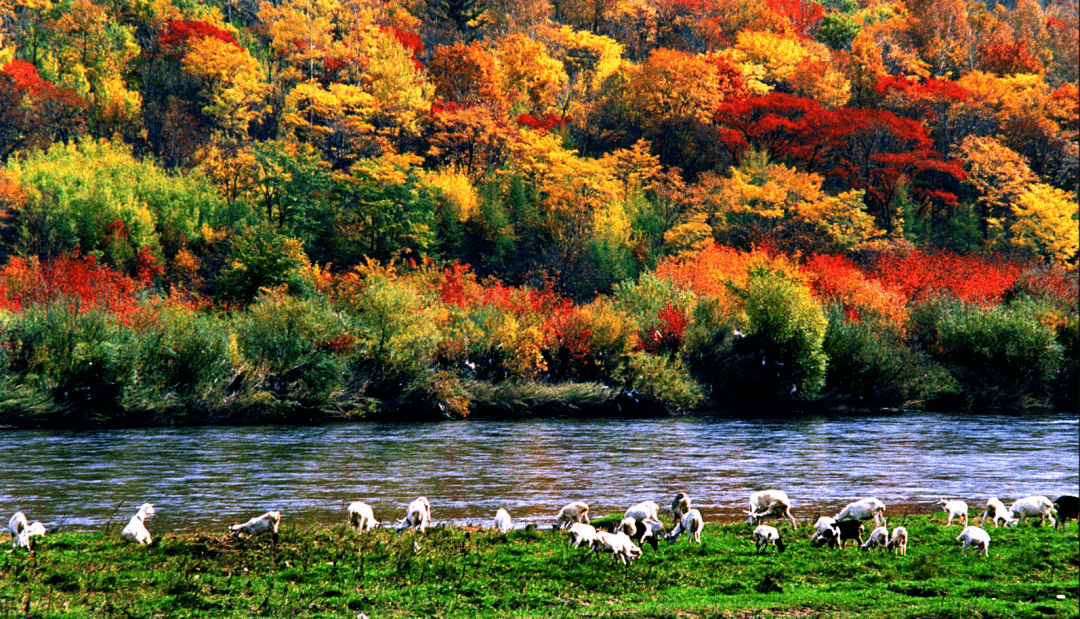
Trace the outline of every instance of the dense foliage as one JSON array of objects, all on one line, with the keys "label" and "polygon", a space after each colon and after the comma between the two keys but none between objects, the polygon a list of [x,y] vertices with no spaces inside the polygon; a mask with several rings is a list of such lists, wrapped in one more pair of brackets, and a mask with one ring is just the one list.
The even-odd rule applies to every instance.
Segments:
[{"label": "dense foliage", "polygon": [[1077,3],[858,0],[841,2],[714,0],[571,2],[567,0],[331,0],[136,2],[17,0],[0,5],[0,318],[0,422],[31,425],[304,419],[368,414],[457,416],[501,412],[655,413],[707,405],[764,410],[919,405],[979,410],[1036,406],[1078,407],[1080,101]]}]

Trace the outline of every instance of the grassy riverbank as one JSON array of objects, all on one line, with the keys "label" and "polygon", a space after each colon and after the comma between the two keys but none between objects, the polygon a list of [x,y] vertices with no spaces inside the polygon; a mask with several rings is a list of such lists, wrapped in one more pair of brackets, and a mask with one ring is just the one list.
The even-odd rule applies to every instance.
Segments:
[{"label": "grassy riverbank", "polygon": [[627,569],[569,547],[565,535],[546,530],[522,530],[503,535],[487,530],[443,528],[397,536],[385,529],[358,535],[342,526],[305,526],[284,522],[279,545],[267,540],[229,541],[212,534],[162,534],[153,546],[140,547],[124,542],[116,532],[65,532],[39,540],[33,557],[22,551],[0,554],[0,617],[355,617],[362,612],[372,619],[395,617],[612,617],[630,618],[765,617],[1077,617],[1078,542],[1075,522],[1065,531],[1039,526],[991,530],[990,557],[962,556],[956,538],[961,526],[944,527],[940,517],[913,516],[889,522],[908,527],[911,537],[908,556],[811,548],[809,523],[803,521],[795,536],[785,527],[788,552],[756,556],[747,525],[707,523],[700,546],[661,543],[658,552],[646,546],[643,557]]}]

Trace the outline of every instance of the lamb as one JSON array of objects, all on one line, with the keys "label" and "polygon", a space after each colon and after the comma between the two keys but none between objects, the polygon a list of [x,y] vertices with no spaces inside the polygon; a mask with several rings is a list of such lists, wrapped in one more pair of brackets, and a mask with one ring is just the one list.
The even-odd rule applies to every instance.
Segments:
[{"label": "lamb", "polygon": [[858,501],[850,503],[839,513],[835,516],[835,520],[839,521],[848,520],[868,520],[872,518],[877,526],[886,526],[886,521],[884,515],[885,505],[879,500],[875,498],[865,498]]},{"label": "lamb", "polygon": [[787,518],[791,523],[794,530],[797,522],[791,513],[791,503],[786,493],[780,490],[772,489],[753,493],[749,496],[749,505],[750,509],[745,511],[748,515],[748,524],[755,525],[762,521],[767,516],[772,516],[781,519]]},{"label": "lamb", "polygon": [[703,526],[703,519],[699,510],[695,508],[691,508],[683,517],[679,523],[666,538],[669,543],[673,543],[678,540],[679,536],[682,532],[686,532],[689,539],[688,543],[696,542],[701,543],[700,537]]},{"label": "lamb", "polygon": [[574,501],[563,506],[557,514],[555,528],[564,530],[574,523],[582,523],[586,524],[590,523],[588,513],[589,505],[581,501]]},{"label": "lamb", "polygon": [[430,503],[426,497],[421,496],[410,503],[407,508],[405,518],[397,520],[395,524],[395,530],[400,533],[407,528],[418,528],[422,534],[431,524]]},{"label": "lamb", "polygon": [[1059,525],[1065,526],[1068,519],[1078,520],[1078,511],[1080,511],[1080,498],[1074,495],[1063,495],[1054,501],[1054,506],[1058,515],[1058,521],[1055,528]]},{"label": "lamb", "polygon": [[820,516],[814,524],[814,532],[810,540],[812,545],[819,546],[818,540],[820,540],[825,531],[833,528],[836,522],[835,518],[824,516]]},{"label": "lamb", "polygon": [[594,552],[598,553],[602,551],[607,551],[612,553],[612,559],[619,558],[624,565],[628,565],[634,560],[641,556],[641,550],[626,534],[621,532],[615,533],[609,533],[605,531],[598,531],[596,534],[596,540],[594,543]]},{"label": "lamb", "polygon": [[25,547],[29,552],[33,553],[30,543],[28,530],[29,524],[27,518],[23,512],[16,512],[9,521],[9,531],[13,548]]},{"label": "lamb", "polygon": [[891,537],[887,547],[892,549],[901,556],[905,556],[906,554],[908,539],[908,533],[905,527],[901,526],[893,529]]},{"label": "lamb", "polygon": [[665,528],[662,522],[658,520],[650,520],[642,520],[643,531],[638,543],[643,545],[646,542],[650,543],[655,551],[657,551],[659,539],[665,536]]},{"label": "lamb", "polygon": [[275,510],[269,511],[260,516],[251,519],[244,523],[234,524],[229,527],[230,535],[237,538],[248,537],[257,537],[267,533],[271,534],[272,541],[276,544],[279,538],[279,532],[281,517],[281,513]]},{"label": "lamb", "polygon": [[874,548],[880,548],[884,550],[888,547],[889,539],[889,533],[886,527],[880,526],[874,529],[865,543],[860,545],[860,550],[868,550]]},{"label": "lamb", "polygon": [[1007,523],[1014,518],[1006,506],[996,497],[992,497],[987,501],[980,525],[985,524],[986,517],[992,514],[992,519],[996,529],[999,525],[998,520]]},{"label": "lamb", "polygon": [[503,508],[499,508],[496,513],[493,524],[495,529],[503,533],[510,531],[512,527],[512,520],[510,514]]},{"label": "lamb", "polygon": [[989,534],[984,530],[976,526],[966,526],[956,539],[963,542],[963,556],[966,557],[966,551],[969,546],[974,546],[982,549],[984,556],[988,556],[988,549],[991,540]]},{"label": "lamb", "polygon": [[591,525],[583,523],[573,523],[569,528],[568,533],[571,538],[571,546],[578,547],[583,543],[589,546],[593,545],[597,539],[597,530]]},{"label": "lamb", "polygon": [[144,503],[132,517],[127,525],[121,532],[122,537],[136,542],[140,544],[152,544],[152,537],[145,525],[146,518],[152,517],[156,514],[154,506],[149,503]]},{"label": "lamb", "polygon": [[372,507],[364,502],[360,501],[354,501],[348,507],[348,520],[353,529],[359,532],[368,531],[381,524],[374,516]]},{"label": "lamb", "polygon": [[778,530],[774,527],[767,525],[758,525],[753,533],[753,537],[756,547],[756,552],[760,552],[763,546],[770,545],[774,548],[774,552],[782,552],[787,548],[781,538]]},{"label": "lamb", "polygon": [[812,545],[819,547],[824,545],[828,545],[835,548],[838,547],[842,549],[846,546],[846,542],[850,540],[855,540],[858,545],[862,545],[861,533],[864,529],[864,525],[859,520],[845,520],[841,521],[836,521],[829,527],[825,529],[818,535],[816,540],[812,540]]},{"label": "lamb", "polygon": [[949,500],[945,498],[941,498],[937,504],[942,506],[944,511],[948,513],[947,526],[951,526],[952,521],[954,517],[959,517],[966,527],[968,523],[968,506],[966,502],[959,500]]},{"label": "lamb", "polygon": [[673,513],[674,522],[680,522],[682,518],[691,508],[691,501],[689,495],[684,492],[678,492],[672,502],[671,509]]},{"label": "lamb", "polygon": [[1055,520],[1053,516],[1056,511],[1052,502],[1044,496],[1029,496],[1016,501],[1010,506],[1009,510],[1015,522],[1010,522],[1006,524],[1009,526],[1015,526],[1021,524],[1026,518],[1038,516],[1044,524],[1048,517],[1051,525],[1055,525]]}]

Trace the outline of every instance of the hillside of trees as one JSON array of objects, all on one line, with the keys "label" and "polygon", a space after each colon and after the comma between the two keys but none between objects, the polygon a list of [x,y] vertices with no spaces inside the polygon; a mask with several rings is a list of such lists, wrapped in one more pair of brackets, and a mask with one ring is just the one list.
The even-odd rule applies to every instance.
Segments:
[{"label": "hillside of trees", "polygon": [[0,424],[82,426],[574,414],[638,415],[714,409],[771,414],[926,407],[960,410],[1078,409],[1080,392],[1080,209],[1080,24],[1076,2],[924,0],[390,0],[7,0],[0,13]]}]

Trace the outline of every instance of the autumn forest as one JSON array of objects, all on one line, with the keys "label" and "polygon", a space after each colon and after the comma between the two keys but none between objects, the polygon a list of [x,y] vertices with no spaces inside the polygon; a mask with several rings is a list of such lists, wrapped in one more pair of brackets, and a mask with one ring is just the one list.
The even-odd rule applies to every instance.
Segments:
[{"label": "autumn forest", "polygon": [[66,427],[576,414],[634,416],[717,409],[770,415],[923,408],[974,412],[1078,408],[1080,345],[1077,272],[1080,91],[1077,2],[1053,0],[824,0],[191,0],[7,0],[0,13],[0,425]]}]

